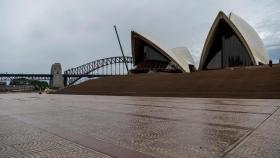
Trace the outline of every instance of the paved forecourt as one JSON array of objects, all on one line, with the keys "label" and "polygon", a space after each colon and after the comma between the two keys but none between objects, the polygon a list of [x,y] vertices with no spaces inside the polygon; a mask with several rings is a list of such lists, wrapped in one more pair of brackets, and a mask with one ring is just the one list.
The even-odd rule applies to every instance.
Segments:
[{"label": "paved forecourt", "polygon": [[280,130],[280,100],[218,99],[185,98],[139,97],[93,96],[22,94],[0,94],[0,157],[79,157],[108,158],[112,157],[125,158],[173,158],[196,157],[276,157],[280,155],[280,140],[279,136]]}]

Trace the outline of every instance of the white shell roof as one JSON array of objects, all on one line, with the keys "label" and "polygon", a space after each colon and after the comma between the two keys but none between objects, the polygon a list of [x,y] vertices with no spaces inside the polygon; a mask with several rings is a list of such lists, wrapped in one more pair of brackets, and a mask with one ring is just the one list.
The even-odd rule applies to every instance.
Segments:
[{"label": "white shell roof", "polygon": [[230,13],[229,18],[232,23],[236,26],[242,35],[245,39],[252,52],[254,57],[257,62],[262,62],[263,64],[267,64],[269,63],[269,59],[267,51],[263,43],[263,42],[256,31],[245,21],[241,18],[233,13]]},{"label": "white shell roof", "polygon": [[195,66],[195,62],[189,50],[187,49],[189,48],[183,47],[177,47],[170,50],[174,53],[174,55],[178,56],[176,57],[178,60],[182,60],[182,62],[185,62],[189,64],[190,65],[191,65]]},{"label": "white shell roof", "polygon": [[[162,54],[172,61],[180,66],[183,71],[186,72],[190,72],[189,65],[195,65],[190,53],[187,48],[183,47],[179,47],[171,50],[166,47],[155,40],[141,33],[140,33],[133,31],[132,32],[132,38],[134,34],[135,35],[139,37],[143,40],[147,42],[153,46],[158,49],[165,54]],[[134,53],[133,56],[134,57],[135,57]]]},{"label": "white shell roof", "polygon": [[200,61],[200,70],[202,67],[204,61],[205,63],[206,54],[210,41],[214,39],[212,38],[214,30],[218,26],[218,22],[223,19],[229,24],[235,32],[245,46],[246,50],[247,49],[252,60],[255,65],[259,65],[259,61],[260,62],[264,64],[268,64],[269,60],[268,53],[261,39],[257,33],[248,23],[238,16],[231,12],[229,16],[226,16],[222,11],[220,11],[210,30],[204,46]]}]

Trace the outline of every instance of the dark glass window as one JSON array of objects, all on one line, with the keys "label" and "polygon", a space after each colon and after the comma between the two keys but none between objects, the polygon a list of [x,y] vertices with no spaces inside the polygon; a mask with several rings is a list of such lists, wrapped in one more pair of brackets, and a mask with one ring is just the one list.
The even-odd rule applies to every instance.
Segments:
[{"label": "dark glass window", "polygon": [[207,55],[206,61],[203,66],[203,69],[218,69],[227,67],[244,66],[248,66],[253,64],[248,52],[247,51],[242,43],[231,27],[223,20],[221,20],[218,25],[214,34],[213,38],[214,38],[213,42],[208,50]]},{"label": "dark glass window", "polygon": [[135,42],[135,53],[136,57],[134,58],[136,59],[135,63],[136,65],[144,61],[151,60],[166,62],[170,62],[171,61],[160,52],[144,41],[140,39],[136,39]]},{"label": "dark glass window", "polygon": [[159,52],[147,45],[145,45],[144,48],[144,60],[152,60],[163,61],[168,62],[167,58],[164,56]]}]

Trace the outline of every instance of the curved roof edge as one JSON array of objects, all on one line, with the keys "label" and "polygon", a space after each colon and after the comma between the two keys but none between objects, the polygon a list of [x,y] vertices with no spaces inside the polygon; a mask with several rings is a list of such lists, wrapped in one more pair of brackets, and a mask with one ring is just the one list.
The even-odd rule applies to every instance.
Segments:
[{"label": "curved roof edge", "polygon": [[195,62],[188,48],[186,47],[177,47],[170,50],[175,54],[173,55],[176,55],[179,60],[184,60],[181,62],[184,62],[188,64],[188,65],[192,65],[195,66]]},{"label": "curved roof edge", "polygon": [[[266,64],[268,63],[268,56],[261,39],[251,26],[249,24],[239,17],[232,13],[231,12],[229,18],[224,12],[220,11],[217,16],[208,34],[207,38],[205,42],[201,56],[199,65],[199,69],[201,70],[208,54],[206,54],[209,48],[209,46],[213,41],[213,36],[220,20],[225,20],[227,23],[234,31],[245,47],[245,48],[249,53],[249,55],[252,60],[254,65],[259,65],[259,62],[263,62],[261,63]],[[257,38],[258,44],[260,44],[261,42],[262,47],[260,51],[256,51],[254,48],[254,42],[256,42],[252,40],[252,37]],[[267,59],[258,54],[264,54],[263,56],[267,56]],[[246,33],[249,29],[250,33]],[[251,35],[251,34],[255,34],[256,35]]]},{"label": "curved roof edge", "polygon": [[233,13],[230,13],[229,18],[233,24],[237,27],[240,32],[245,39],[248,44],[248,45],[253,53],[255,59],[257,63],[261,62],[264,64],[268,64],[269,62],[268,52],[267,51],[265,47],[263,42],[258,34],[253,27],[240,17]]},{"label": "curved roof edge", "polygon": [[[151,38],[141,33],[140,33],[133,31],[131,33],[132,50],[132,54],[133,58],[135,58],[134,45],[134,39],[137,37],[146,42],[158,50],[165,56],[170,60],[177,64],[182,70],[184,72],[190,72],[189,65],[193,65],[192,64],[189,60],[185,59],[184,60],[180,59],[180,58],[184,57],[184,55],[181,55],[184,53],[175,50],[175,52],[169,49],[163,45],[158,42],[159,41],[154,40]],[[185,58],[187,58],[187,56],[186,55]],[[187,52],[189,52],[188,50]]]}]

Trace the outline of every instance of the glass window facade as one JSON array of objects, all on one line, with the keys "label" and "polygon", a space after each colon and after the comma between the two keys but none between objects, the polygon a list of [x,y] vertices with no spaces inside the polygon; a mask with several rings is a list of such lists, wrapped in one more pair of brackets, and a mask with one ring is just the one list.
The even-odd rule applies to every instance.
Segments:
[{"label": "glass window facade", "polygon": [[225,20],[221,20],[218,25],[214,33],[213,38],[207,53],[206,61],[204,62],[203,69],[219,69],[228,67],[245,66],[253,65],[253,63],[249,55],[249,53],[245,48],[245,47],[234,31],[228,24]]},{"label": "glass window facade", "polygon": [[135,59],[136,59],[135,63],[136,65],[144,61],[150,60],[166,62],[170,62],[171,61],[160,52],[144,41],[140,39],[136,39],[135,42],[135,55],[136,55]]}]

